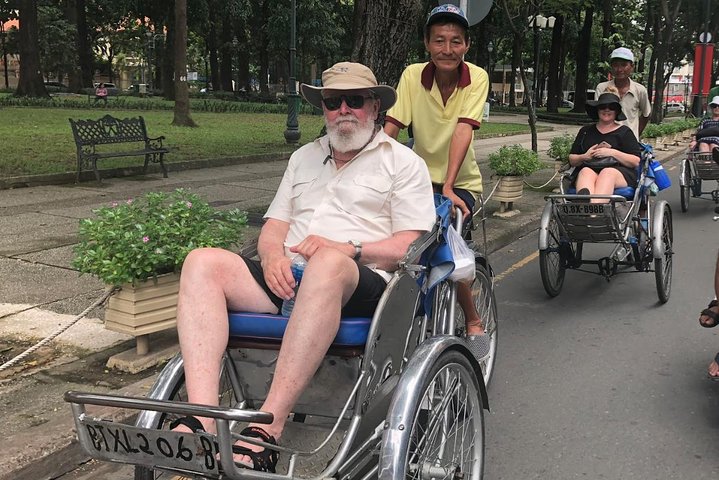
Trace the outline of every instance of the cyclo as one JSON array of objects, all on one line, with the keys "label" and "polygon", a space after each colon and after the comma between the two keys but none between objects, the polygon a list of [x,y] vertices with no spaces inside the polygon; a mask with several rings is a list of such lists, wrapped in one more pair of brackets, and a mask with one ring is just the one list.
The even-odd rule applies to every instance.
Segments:
[{"label": "cyclo", "polygon": [[[620,271],[619,266],[631,267],[640,272],[654,271],[657,291],[660,302],[667,302],[670,294],[672,273],[673,240],[672,211],[666,200],[655,200],[654,174],[649,166],[654,157],[651,147],[644,145],[638,170],[637,186],[616,189],[612,195],[577,195],[572,188],[568,188],[564,179],[560,183],[560,194],[549,195],[541,219],[539,234],[539,256],[540,270],[543,286],[549,296],[554,297],[561,293],[566,269],[580,270],[583,265],[597,265],[599,274],[609,280],[613,275],[630,271],[625,269]],[[615,244],[608,256],[593,260],[583,258],[584,243]],[[608,203],[588,203],[590,198],[606,199]]]},{"label": "cyclo", "polygon": [[[719,163],[714,156],[714,150],[711,152],[705,152],[689,151],[681,163],[680,180],[680,199],[682,213],[688,210],[691,197],[700,198],[704,195],[710,195],[712,200],[719,205]],[[714,188],[707,191],[703,190],[704,186],[703,181],[708,181]]]},{"label": "cyclo", "polygon": [[[244,422],[271,423],[273,415],[255,409],[265,397],[287,318],[276,315],[230,312],[230,341],[224,356],[220,382],[220,407],[185,403],[183,360],[179,354],[164,367],[146,398],[67,392],[64,399],[71,403],[79,441],[89,456],[106,461],[135,464],[135,480],[170,478],[175,474],[196,478],[264,479],[281,478],[393,479],[402,478],[482,478],[484,466],[484,409],[488,407],[486,387],[492,375],[497,350],[497,317],[492,272],[485,253],[475,249],[475,277],[472,284],[473,301],[491,339],[490,354],[479,362],[472,356],[462,337],[464,322],[456,301],[455,283],[447,278],[453,267],[445,239],[450,223],[451,202],[443,198],[437,205],[438,216],[433,229],[412,244],[389,283],[372,318],[343,318],[334,342],[312,382],[295,407],[292,425],[304,431],[298,445],[289,443],[276,447],[233,433]],[[239,467],[232,461],[232,445],[240,439],[282,452],[277,474],[257,472]],[[174,418],[188,415],[211,417],[217,422],[217,436],[205,433],[180,433],[167,430]],[[133,425],[93,417],[85,410],[88,405],[131,409],[140,411]],[[313,434],[324,438],[309,448],[307,438]],[[455,229],[462,225],[461,211],[456,210]]]}]

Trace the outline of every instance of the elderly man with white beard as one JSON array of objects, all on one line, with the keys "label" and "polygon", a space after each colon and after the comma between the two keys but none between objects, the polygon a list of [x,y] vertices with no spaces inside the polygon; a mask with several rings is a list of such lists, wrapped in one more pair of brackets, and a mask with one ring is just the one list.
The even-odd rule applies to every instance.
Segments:
[{"label": "elderly man with white beard", "polygon": [[[241,433],[274,444],[280,439],[288,415],[314,374],[336,335],[341,316],[371,316],[392,272],[413,241],[433,226],[435,215],[431,181],[423,159],[384,133],[376,124],[377,115],[391,107],[397,99],[394,88],[378,84],[370,68],[356,63],[340,62],[322,73],[323,87],[301,86],[302,95],[311,105],[322,109],[328,134],[298,149],[291,157],[274,200],[267,211],[258,242],[259,262],[222,249],[203,248],[192,251],[183,265],[178,305],[177,327],[184,363],[188,402],[217,406],[221,360],[228,341],[228,310],[277,314],[284,300],[293,298],[295,283],[290,267],[292,256],[301,255],[308,261],[282,343],[271,387],[261,410],[275,415],[271,425],[251,425]],[[273,472],[279,455],[260,446],[238,443],[233,448],[236,462],[243,467]],[[171,426],[178,431],[216,431],[212,418],[182,417]]]}]

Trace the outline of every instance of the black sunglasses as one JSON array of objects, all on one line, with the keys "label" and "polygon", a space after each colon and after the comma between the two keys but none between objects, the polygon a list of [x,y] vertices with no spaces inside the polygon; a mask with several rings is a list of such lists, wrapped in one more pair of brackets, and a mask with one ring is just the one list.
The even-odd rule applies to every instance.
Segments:
[{"label": "black sunglasses", "polygon": [[359,109],[364,106],[365,100],[374,98],[372,96],[354,95],[346,95],[342,95],[322,98],[322,101],[326,108],[330,111],[338,110],[341,106],[343,100],[350,109]]},{"label": "black sunglasses", "polygon": [[597,108],[598,110],[609,109],[613,110],[614,111],[618,111],[617,107],[612,104],[601,104],[603,105],[598,105]]}]

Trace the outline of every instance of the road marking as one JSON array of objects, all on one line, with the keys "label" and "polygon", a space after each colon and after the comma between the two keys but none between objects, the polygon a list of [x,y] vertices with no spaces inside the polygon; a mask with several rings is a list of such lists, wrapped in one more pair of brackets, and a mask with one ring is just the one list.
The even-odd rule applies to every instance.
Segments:
[{"label": "road marking", "polygon": [[495,281],[500,281],[506,276],[523,267],[535,259],[539,256],[539,252],[535,251],[523,259],[517,262],[511,266],[506,270],[495,277]]}]

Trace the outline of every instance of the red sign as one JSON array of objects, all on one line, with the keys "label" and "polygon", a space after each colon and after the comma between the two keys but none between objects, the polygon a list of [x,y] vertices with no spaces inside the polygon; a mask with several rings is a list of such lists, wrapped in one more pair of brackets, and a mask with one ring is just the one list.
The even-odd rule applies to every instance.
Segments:
[{"label": "red sign", "polygon": [[695,45],[695,57],[692,85],[692,95],[698,95],[700,88],[700,79],[701,81],[701,93],[703,96],[708,94],[711,87],[710,83],[711,79],[714,45],[699,43]]}]

